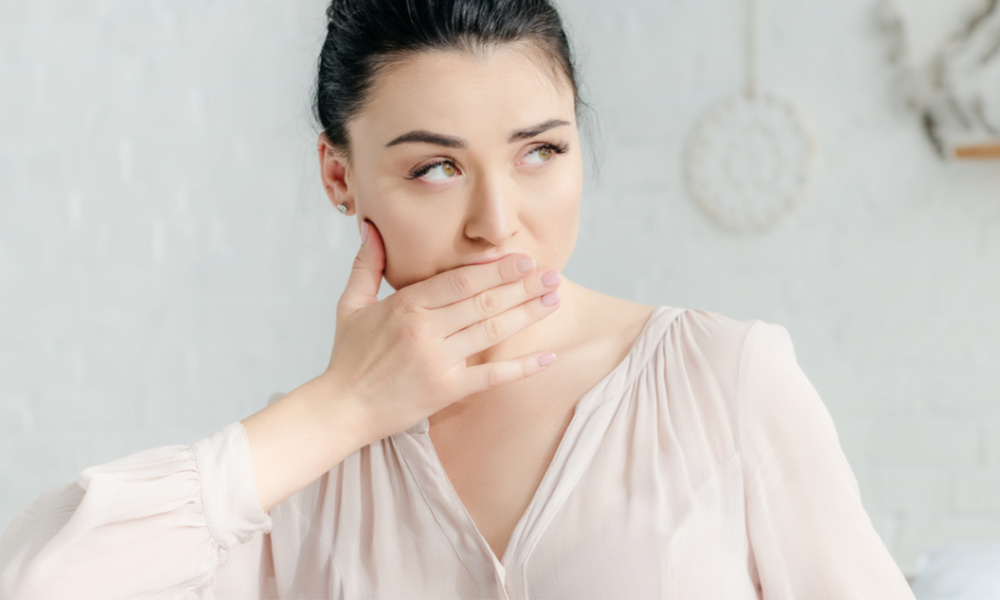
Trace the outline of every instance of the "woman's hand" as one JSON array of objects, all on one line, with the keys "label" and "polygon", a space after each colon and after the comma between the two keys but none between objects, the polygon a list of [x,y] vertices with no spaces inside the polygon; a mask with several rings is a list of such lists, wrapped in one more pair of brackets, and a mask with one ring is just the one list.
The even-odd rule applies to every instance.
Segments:
[{"label": "woman's hand", "polygon": [[[538,359],[549,353],[538,351],[517,358],[468,367],[465,360],[553,313],[559,306],[557,284],[545,287],[533,260],[522,253],[489,263],[459,267],[408,286],[379,302],[377,298],[385,264],[384,246],[378,229],[368,221],[368,239],[357,255],[345,290],[338,303],[335,339],[329,367],[318,379],[326,380],[339,398],[352,402],[360,423],[366,423],[366,437],[372,442],[409,428],[430,415],[469,395],[530,377],[546,368]],[[518,271],[518,263],[527,258],[527,271]]]}]

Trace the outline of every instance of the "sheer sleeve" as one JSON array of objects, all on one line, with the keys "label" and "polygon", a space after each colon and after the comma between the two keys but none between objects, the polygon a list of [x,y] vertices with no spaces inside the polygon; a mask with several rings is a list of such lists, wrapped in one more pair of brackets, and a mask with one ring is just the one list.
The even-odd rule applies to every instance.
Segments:
[{"label": "sheer sleeve", "polygon": [[748,533],[759,586],[763,598],[913,599],[913,595],[900,570],[874,528],[862,504],[858,484],[844,454],[831,417],[813,386],[799,367],[788,331],[778,325],[757,321],[749,331],[740,364],[740,434],[744,465]]},{"label": "sheer sleeve", "polygon": [[48,490],[12,521],[0,539],[0,598],[207,598],[232,596],[226,589],[216,589],[216,571],[232,558],[241,563],[227,565],[226,571],[239,570],[242,582],[240,594],[263,595],[269,557],[264,555],[263,534],[270,532],[271,520],[259,505],[248,444],[243,426],[237,422],[190,446],[168,446],[144,451],[106,464],[85,469],[75,482]]}]

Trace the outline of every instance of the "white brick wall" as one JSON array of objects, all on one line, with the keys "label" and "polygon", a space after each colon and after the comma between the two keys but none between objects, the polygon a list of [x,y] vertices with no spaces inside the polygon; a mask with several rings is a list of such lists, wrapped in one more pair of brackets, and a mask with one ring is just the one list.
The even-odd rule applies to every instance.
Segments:
[{"label": "white brick wall", "polygon": [[[47,487],[72,479],[83,468],[151,446],[191,442],[259,409],[273,391],[287,391],[322,371],[331,349],[335,308],[359,240],[353,222],[332,211],[319,186],[308,107],[312,73],[323,31],[323,1],[87,1],[5,0],[0,3],[0,528]],[[733,236],[718,230],[687,197],[681,166],[692,124],[708,105],[734,91],[743,79],[742,0],[562,0],[571,35],[579,50],[585,97],[598,108],[602,173],[585,194],[580,239],[566,275],[592,288],[645,303],[707,308],[738,318],[764,318],[789,328],[801,363],[831,410],[872,519],[903,569],[909,571],[922,547],[956,541],[1000,540],[1000,257],[1000,163],[942,164],[932,155],[912,117],[899,109],[871,1],[764,0],[764,82],[807,108],[823,147],[823,163],[809,201],[794,218],[761,237]]]}]

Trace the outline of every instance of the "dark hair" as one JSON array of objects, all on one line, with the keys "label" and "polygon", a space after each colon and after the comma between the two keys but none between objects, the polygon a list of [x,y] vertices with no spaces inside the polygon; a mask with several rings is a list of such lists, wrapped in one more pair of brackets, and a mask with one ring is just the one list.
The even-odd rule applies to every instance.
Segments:
[{"label": "dark hair", "polygon": [[572,52],[558,12],[548,0],[332,0],[326,12],[328,23],[327,35],[320,54],[313,112],[330,141],[349,154],[350,147],[346,123],[365,107],[370,90],[379,74],[386,68],[409,55],[426,50],[458,50],[480,54],[505,43],[528,43],[530,49],[549,60],[555,76],[561,73],[572,87],[577,113],[584,104],[580,98]]}]

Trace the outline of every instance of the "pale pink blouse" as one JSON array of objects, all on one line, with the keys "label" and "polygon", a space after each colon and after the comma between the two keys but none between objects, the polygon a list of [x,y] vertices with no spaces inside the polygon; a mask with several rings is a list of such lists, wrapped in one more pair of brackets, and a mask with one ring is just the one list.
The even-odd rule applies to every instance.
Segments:
[{"label": "pale pink blouse", "polygon": [[471,520],[444,472],[427,433],[427,421],[361,449],[306,488],[265,514],[257,498],[247,437],[238,421],[193,445],[156,448],[83,471],[77,481],[45,492],[9,525],[0,541],[0,597],[5,598],[742,598],[914,598],[862,505],[857,482],[841,449],[831,417],[798,364],[786,329],[761,321],[736,321],[711,312],[657,306],[627,357],[579,400],[573,418],[542,481],[499,561]]}]

